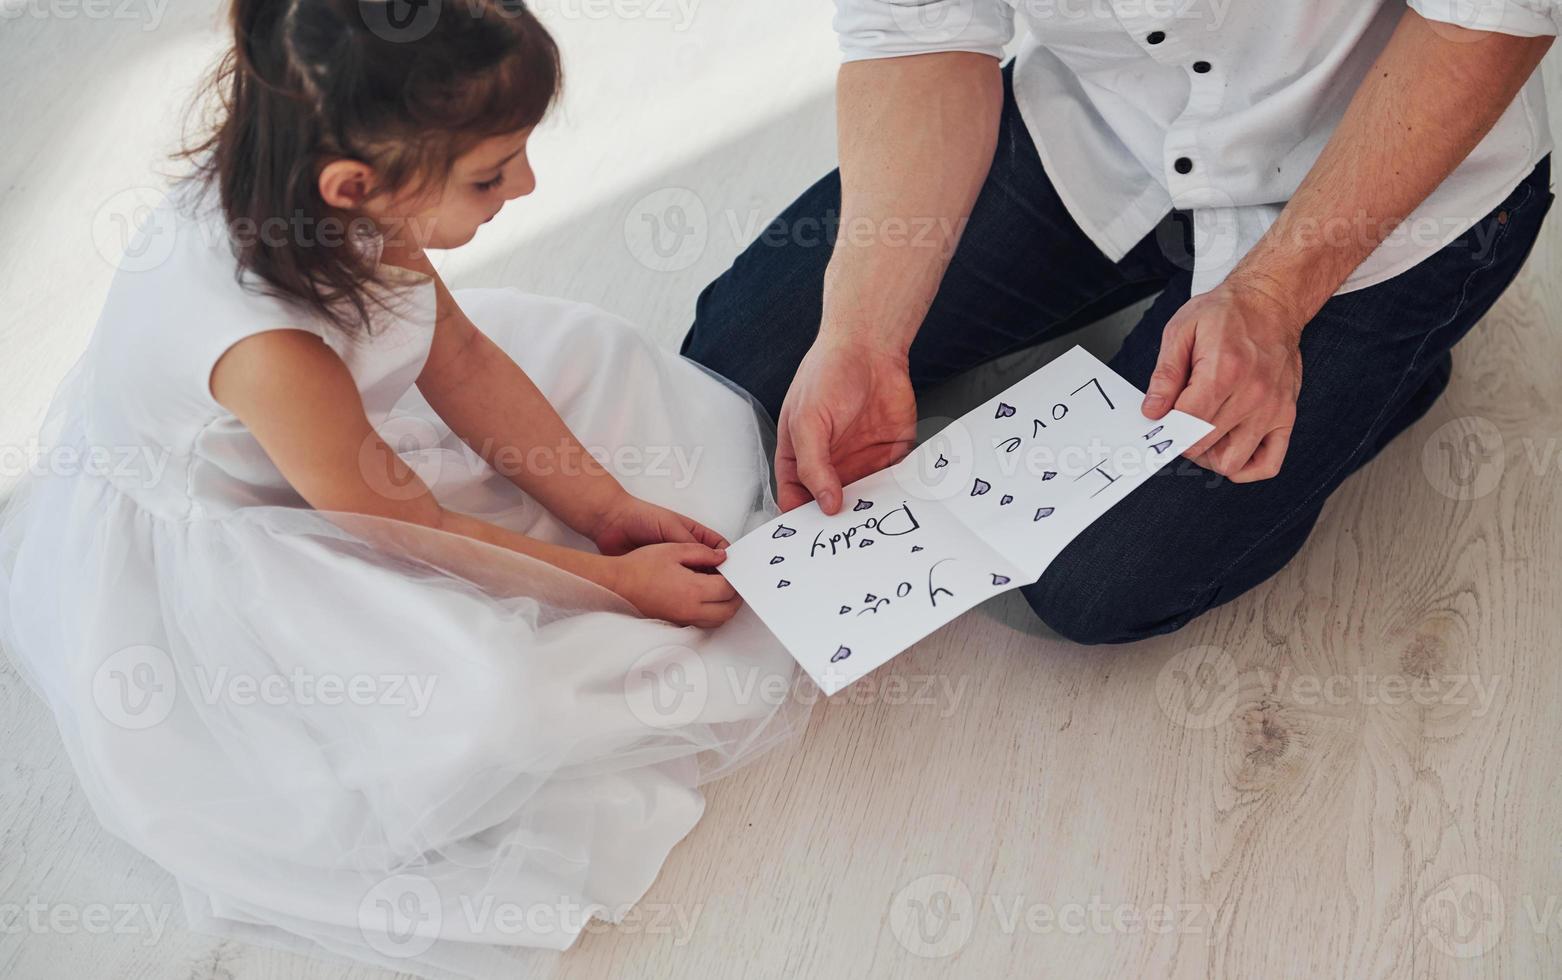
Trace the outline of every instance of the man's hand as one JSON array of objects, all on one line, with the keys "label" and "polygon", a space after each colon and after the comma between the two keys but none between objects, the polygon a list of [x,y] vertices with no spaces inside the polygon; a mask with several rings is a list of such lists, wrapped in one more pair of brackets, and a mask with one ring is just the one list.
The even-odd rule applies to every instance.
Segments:
[{"label": "man's hand", "polygon": [[1555,39],[1471,30],[1426,20],[1414,9],[1406,11],[1319,157],[1278,218],[1221,286],[1188,302],[1167,325],[1143,412],[1156,419],[1173,407],[1212,422],[1215,430],[1184,454],[1239,483],[1269,478],[1279,473],[1289,443],[1301,381],[1299,339],[1303,328],[1377,246],[1454,171],[1512,102]]},{"label": "man's hand", "polygon": [[842,486],[901,460],[915,445],[916,405],[905,355],[882,343],[821,335],[800,364],[784,402],[778,422],[776,466],[779,506],[787,512],[816,498],[825,513],[834,515],[842,504]]},{"label": "man's hand", "polygon": [[1302,372],[1299,340],[1304,324],[1292,307],[1262,288],[1230,280],[1186,303],[1164,327],[1159,357],[1142,410],[1147,417],[1158,418],[1175,408],[1214,424],[1214,429],[1183,455],[1237,483],[1268,479],[1278,474],[1287,451],[1294,422]]}]

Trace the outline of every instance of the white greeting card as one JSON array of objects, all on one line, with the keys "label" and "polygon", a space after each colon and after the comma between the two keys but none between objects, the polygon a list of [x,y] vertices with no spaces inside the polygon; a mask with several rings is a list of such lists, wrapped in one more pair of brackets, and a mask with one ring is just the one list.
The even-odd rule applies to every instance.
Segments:
[{"label": "white greeting card", "polygon": [[841,690],[958,615],[998,593],[1036,581],[1061,550],[1088,525],[1212,429],[1209,424],[1177,410],[1151,421],[1140,413],[1143,394],[1084,349],[1075,347],[943,429],[901,462],[846,486],[840,513],[828,517],[812,502],[769,522],[732,544],[720,570],[827,696]]}]

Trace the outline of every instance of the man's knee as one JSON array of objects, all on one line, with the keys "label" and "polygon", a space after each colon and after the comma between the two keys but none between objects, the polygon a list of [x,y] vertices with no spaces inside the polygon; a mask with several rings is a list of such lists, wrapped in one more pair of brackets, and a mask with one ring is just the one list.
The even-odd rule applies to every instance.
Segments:
[{"label": "man's knee", "polygon": [[1048,627],[1069,641],[1088,645],[1130,642],[1177,630],[1211,606],[1208,598],[1177,585],[1185,579],[1171,571],[1159,577],[1139,576],[1120,568],[1116,569],[1073,556],[1067,548],[1036,583],[1023,587],[1021,591],[1034,612]]}]

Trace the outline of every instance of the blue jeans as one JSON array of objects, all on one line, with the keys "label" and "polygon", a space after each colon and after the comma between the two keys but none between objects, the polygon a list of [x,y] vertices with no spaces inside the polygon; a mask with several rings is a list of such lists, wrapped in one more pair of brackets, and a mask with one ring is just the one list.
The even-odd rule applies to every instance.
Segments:
[{"label": "blue jeans", "polygon": [[[1302,335],[1303,380],[1289,453],[1278,477],[1236,485],[1184,459],[1171,463],[1079,535],[1023,593],[1039,617],[1061,635],[1082,643],[1125,642],[1172,631],[1262,582],[1283,567],[1304,543],[1330,493],[1431,406],[1449,382],[1452,348],[1492,306],[1522,267],[1552,201],[1549,156],[1499,205],[1443,249],[1394,279],[1330,299]],[[1008,69],[997,153],[956,252],[909,354],[912,382],[920,391],[1009,352],[1073,331],[1149,295],[1160,293],[1110,362],[1116,371],[1143,390],[1156,363],[1163,326],[1190,297],[1192,229],[1186,212],[1173,212],[1118,263],[1108,260],[1074,223],[1051,184],[1016,108]],[[682,353],[742,385],[776,417],[796,368],[818,332],[822,284],[840,208],[839,173],[831,173],[806,191],[702,293]]]}]

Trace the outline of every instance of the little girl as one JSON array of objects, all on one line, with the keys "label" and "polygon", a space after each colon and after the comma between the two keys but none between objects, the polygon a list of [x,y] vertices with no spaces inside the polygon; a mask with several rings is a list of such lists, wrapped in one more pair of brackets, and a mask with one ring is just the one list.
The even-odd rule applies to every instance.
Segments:
[{"label": "little girl", "polygon": [[[0,523],[0,637],[51,709],[100,820],[177,877],[192,926],[434,976],[516,975],[517,950],[568,948],[592,916],[616,920],[638,900],[703,811],[697,784],[748,760],[801,725],[793,663],[718,573],[727,541],[775,514],[757,416],[743,395],[594,308],[502,290],[448,291],[424,251],[462,246],[509,201],[533,191],[526,141],[556,95],[560,74],[554,41],[518,1],[476,0],[428,6],[353,0],[236,0],[234,46],[214,82],[222,99],[209,140],[188,153],[197,169],[144,224],[115,280],[88,350],[58,394],[44,429],[52,468],[17,492]],[[427,20],[409,31],[396,8]]]}]

